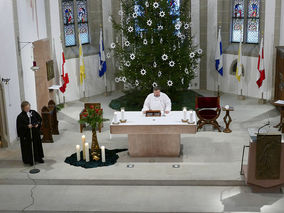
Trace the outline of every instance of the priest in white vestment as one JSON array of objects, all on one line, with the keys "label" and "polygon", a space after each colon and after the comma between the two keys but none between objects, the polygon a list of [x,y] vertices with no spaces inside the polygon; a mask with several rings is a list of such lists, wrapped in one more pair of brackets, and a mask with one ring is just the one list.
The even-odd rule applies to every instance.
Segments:
[{"label": "priest in white vestment", "polygon": [[158,110],[163,111],[167,114],[170,113],[171,109],[171,101],[169,97],[164,93],[162,93],[158,87],[156,87],[153,89],[153,93],[149,94],[146,99],[144,103],[143,110],[142,108],[143,113],[146,113],[146,111],[151,110]]}]

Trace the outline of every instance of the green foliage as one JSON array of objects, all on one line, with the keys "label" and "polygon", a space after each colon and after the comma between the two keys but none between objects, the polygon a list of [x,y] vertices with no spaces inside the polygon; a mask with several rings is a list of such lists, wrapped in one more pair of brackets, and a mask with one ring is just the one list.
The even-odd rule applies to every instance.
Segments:
[{"label": "green foliage", "polygon": [[[143,107],[143,106],[146,96],[142,94],[135,91],[130,91],[132,92],[128,92],[123,96],[119,98],[112,100],[110,104],[109,105],[112,109],[119,110],[123,107],[124,107],[126,111],[141,111]],[[195,97],[197,96],[201,96],[201,95],[191,90],[186,90],[184,91],[180,91],[176,92],[175,96],[171,96],[172,106],[172,110],[176,111],[180,111],[183,107],[187,107],[189,109],[194,109],[195,107]]]},{"label": "green foliage", "polygon": [[[171,6],[169,0],[122,0],[122,20],[120,24],[113,21],[113,27],[122,37],[121,42],[118,41],[111,44],[116,59],[119,63],[119,69],[116,80],[117,83],[121,81],[134,88],[146,93],[154,86],[159,86],[165,91],[181,89],[187,89],[192,79],[194,79],[196,74],[195,70],[198,68],[202,50],[192,45],[191,26],[191,19],[189,11],[189,1],[182,1],[180,8],[180,12]],[[158,8],[153,7],[158,5]]]},{"label": "green foliage", "polygon": [[82,113],[81,119],[79,121],[80,124],[87,124],[93,128],[91,129],[96,129],[103,121],[107,121],[109,119],[104,119],[103,116],[103,110],[101,109],[96,109],[92,106],[89,108],[85,109]]}]

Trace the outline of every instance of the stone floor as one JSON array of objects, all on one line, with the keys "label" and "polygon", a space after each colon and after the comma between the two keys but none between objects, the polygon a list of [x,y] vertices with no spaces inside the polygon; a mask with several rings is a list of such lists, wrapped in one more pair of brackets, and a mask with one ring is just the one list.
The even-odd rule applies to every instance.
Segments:
[{"label": "stone floor", "polygon": [[[28,167],[24,166],[21,161],[20,149],[18,143],[12,145],[8,148],[0,149],[0,210],[20,211],[31,203],[30,190],[37,184],[33,191],[35,200],[32,206],[26,209],[34,212],[47,211],[67,211],[146,212],[268,212],[284,212],[284,201],[282,195],[272,194],[252,194],[248,188],[244,186],[243,178],[240,174],[241,153],[243,145],[247,145],[249,140],[247,129],[251,127],[258,127],[270,121],[272,126],[279,121],[279,112],[270,104],[261,105],[257,104],[257,100],[249,98],[243,101],[238,100],[237,96],[229,94],[222,94],[221,99],[222,105],[234,106],[235,111],[231,113],[233,122],[230,128],[234,131],[230,134],[220,133],[212,130],[209,125],[195,135],[182,135],[182,155],[178,158],[130,158],[127,152],[120,153],[118,163],[113,166],[95,169],[86,169],[73,167],[64,163],[64,159],[75,151],[75,145],[80,144],[81,136],[79,132],[78,116],[84,101],[101,102],[104,109],[105,117],[111,119],[114,111],[108,107],[110,100],[121,95],[118,91],[109,96],[97,96],[84,100],[67,103],[65,108],[58,114],[60,125],[60,136],[54,136],[54,144],[44,144],[45,157],[46,163],[38,166],[41,170],[39,174],[27,176]],[[111,140],[109,133],[109,122],[105,122],[103,132],[98,135],[99,143],[109,149],[122,148],[127,148],[127,135],[113,135]],[[86,131],[87,142],[91,140],[91,131]],[[197,91],[204,95],[214,95],[209,91]],[[222,113],[219,121],[221,126],[224,126]],[[133,164],[135,168],[127,168],[128,164]],[[181,168],[173,168],[173,164],[178,164]],[[268,131],[277,131],[271,127]]]}]

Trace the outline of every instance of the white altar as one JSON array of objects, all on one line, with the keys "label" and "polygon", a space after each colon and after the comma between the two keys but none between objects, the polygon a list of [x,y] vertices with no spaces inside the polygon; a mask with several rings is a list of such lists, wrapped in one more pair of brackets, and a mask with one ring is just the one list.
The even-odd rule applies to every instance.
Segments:
[{"label": "white altar", "polygon": [[[140,111],[138,112],[125,112],[126,123],[114,124],[114,119],[110,126],[110,134],[128,134],[128,147],[130,156],[137,157],[178,157],[180,154],[180,140],[181,134],[195,134],[197,129],[197,120],[195,111],[192,117],[192,123],[186,123],[182,122],[183,117],[184,115],[182,111],[173,111],[168,114],[164,116],[158,117],[147,117]],[[121,117],[121,113],[117,111],[119,120]],[[187,116],[189,119],[189,112],[187,112]]]}]

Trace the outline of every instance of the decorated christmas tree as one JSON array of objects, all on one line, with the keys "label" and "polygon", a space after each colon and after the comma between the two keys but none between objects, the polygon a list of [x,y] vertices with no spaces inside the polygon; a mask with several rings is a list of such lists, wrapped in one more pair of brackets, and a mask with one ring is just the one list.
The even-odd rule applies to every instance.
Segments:
[{"label": "decorated christmas tree", "polygon": [[121,36],[121,40],[112,43],[110,48],[114,51],[114,55],[118,64],[118,71],[115,80],[117,83],[122,82],[132,88],[138,89],[142,92],[149,92],[154,87],[158,86],[165,91],[175,91],[178,89],[186,89],[189,87],[191,80],[195,78],[202,53],[202,50],[193,45],[191,31],[191,19],[189,9],[189,1],[184,1],[180,4],[178,0],[122,0],[122,10],[118,11],[122,21],[118,23],[113,20],[113,27]]}]

